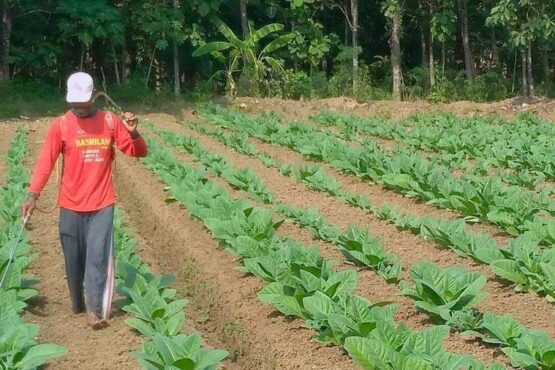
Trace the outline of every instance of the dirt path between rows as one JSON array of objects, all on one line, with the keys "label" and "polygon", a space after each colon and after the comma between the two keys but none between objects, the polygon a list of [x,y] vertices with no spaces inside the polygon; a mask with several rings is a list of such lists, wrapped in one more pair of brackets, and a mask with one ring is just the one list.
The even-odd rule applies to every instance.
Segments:
[{"label": "dirt path between rows", "polygon": [[[85,314],[73,315],[65,277],[64,262],[58,234],[58,210],[50,214],[36,212],[28,228],[32,247],[37,254],[37,258],[29,269],[29,274],[41,281],[37,286],[40,296],[30,306],[24,317],[26,321],[37,324],[40,328],[39,341],[56,343],[64,346],[70,351],[67,355],[50,363],[47,368],[59,370],[68,369],[139,369],[135,359],[130,356],[131,352],[138,350],[143,338],[132,332],[124,322],[126,316],[114,309],[113,318],[108,329],[94,331],[88,327]],[[48,126],[48,121],[43,121],[32,124],[29,136],[30,154],[26,165],[31,171],[34,167],[40,148]],[[39,202],[39,207],[52,208],[58,192],[54,173]]]},{"label": "dirt path between rows", "polygon": [[504,101],[492,103],[478,103],[463,101],[448,103],[432,103],[425,101],[409,101],[405,102],[385,101],[371,101],[360,103],[352,99],[344,97],[305,101],[268,98],[246,98],[237,98],[233,105],[249,112],[275,112],[289,119],[305,120],[310,116],[326,110],[336,111],[342,113],[369,117],[374,116],[389,120],[400,120],[412,115],[423,113],[451,113],[461,117],[495,115],[508,119],[513,118],[516,114],[526,112],[536,114],[540,117],[555,121],[555,100],[549,99],[541,99],[534,103],[521,101],[517,99],[508,99]]},{"label": "dirt path between rows", "polygon": [[256,295],[262,285],[259,279],[245,275],[235,269],[239,265],[230,253],[219,248],[217,242],[213,240],[200,221],[190,219],[186,211],[176,204],[166,204],[165,199],[164,185],[139,162],[123,158],[118,164],[118,176],[121,187],[132,190],[120,194],[122,205],[133,220],[140,235],[159,247],[156,257],[166,272],[177,274],[184,285],[182,291],[190,296],[191,306],[202,314],[197,316],[195,324],[207,335],[223,343],[235,362],[226,362],[226,368],[235,369],[312,369],[316,368],[355,369],[355,364],[337,347],[321,346],[312,339],[314,332],[302,328],[301,320],[290,320],[278,314],[272,307],[259,302]]},{"label": "dirt path between rows", "polygon": [[[511,286],[506,286],[499,282],[487,266],[477,265],[470,260],[459,257],[454,252],[438,249],[436,245],[430,242],[425,242],[418,237],[406,232],[400,232],[392,225],[366,213],[361,210],[344,205],[336,199],[327,195],[310,191],[290,178],[283,177],[276,169],[268,169],[262,162],[234,152],[213,139],[177,124],[171,116],[163,115],[148,116],[153,121],[159,126],[174,131],[199,139],[207,150],[223,155],[230,163],[238,168],[250,167],[254,170],[267,186],[269,191],[274,192],[279,199],[288,204],[301,207],[317,207],[330,223],[344,228],[350,223],[369,228],[371,233],[383,238],[386,251],[400,254],[406,268],[421,260],[428,260],[436,262],[439,266],[461,266],[469,270],[483,272],[489,279],[485,289],[489,294],[489,298],[480,305],[480,309],[500,313],[507,313],[512,315],[523,324],[533,328],[541,328],[549,332],[551,336],[555,336],[555,324],[548,319],[552,316],[553,306],[543,299],[532,294],[515,294]],[[367,297],[375,299],[373,295],[374,291],[369,290]],[[404,209],[413,212],[412,208],[407,204]],[[403,277],[408,277],[406,271]],[[529,314],[534,311],[534,315]]]}]

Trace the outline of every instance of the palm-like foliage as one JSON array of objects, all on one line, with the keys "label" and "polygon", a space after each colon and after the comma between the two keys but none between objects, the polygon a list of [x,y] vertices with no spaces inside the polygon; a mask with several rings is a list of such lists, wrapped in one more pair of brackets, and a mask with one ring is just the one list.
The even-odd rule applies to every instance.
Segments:
[{"label": "palm-like foliage", "polygon": [[[209,54],[225,65],[225,69],[216,73],[217,74],[225,73],[226,79],[226,91],[231,96],[236,96],[236,84],[233,76],[236,72],[248,70],[252,71],[256,80],[260,80],[263,76],[265,71],[269,69],[282,73],[284,73],[283,61],[270,56],[275,51],[286,46],[288,42],[292,39],[293,34],[287,34],[278,36],[261,48],[261,41],[267,37],[274,36],[284,29],[284,25],[275,23],[266,25],[257,30],[250,27],[250,33],[242,40],[223,22],[219,19],[215,19],[214,22],[217,27],[219,32],[225,37],[226,41],[219,41],[208,43],[198,48],[193,54],[194,58]],[[223,55],[227,52],[227,57]]]}]

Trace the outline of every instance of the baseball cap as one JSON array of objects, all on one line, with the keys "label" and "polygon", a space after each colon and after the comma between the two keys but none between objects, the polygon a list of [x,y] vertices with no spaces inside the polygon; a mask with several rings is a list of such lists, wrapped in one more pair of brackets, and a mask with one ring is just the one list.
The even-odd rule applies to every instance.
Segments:
[{"label": "baseball cap", "polygon": [[67,83],[67,92],[66,101],[69,103],[85,103],[90,101],[93,93],[94,85],[92,77],[88,74],[83,72],[78,72],[73,74],[68,78]]}]

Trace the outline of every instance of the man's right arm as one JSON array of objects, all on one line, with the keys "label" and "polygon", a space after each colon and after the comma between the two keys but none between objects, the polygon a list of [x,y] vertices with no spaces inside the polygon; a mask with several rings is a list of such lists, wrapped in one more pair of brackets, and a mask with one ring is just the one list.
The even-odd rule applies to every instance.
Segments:
[{"label": "man's right arm", "polygon": [[33,197],[38,198],[42,192],[49,178],[57,160],[62,150],[62,141],[59,121],[55,119],[49,130],[37,161],[29,189],[30,196]]}]

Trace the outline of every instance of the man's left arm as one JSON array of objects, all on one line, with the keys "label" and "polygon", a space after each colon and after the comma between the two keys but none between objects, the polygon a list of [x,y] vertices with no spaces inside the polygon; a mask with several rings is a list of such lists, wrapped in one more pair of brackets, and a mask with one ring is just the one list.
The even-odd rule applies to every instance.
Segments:
[{"label": "man's left arm", "polygon": [[145,157],[148,153],[147,145],[144,139],[140,134],[138,130],[138,119],[129,113],[125,113],[122,118],[118,117],[114,115],[113,123],[114,123],[114,138],[117,148],[125,154],[134,157]]}]

